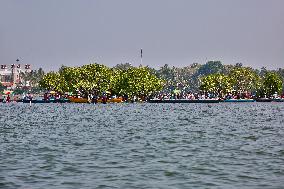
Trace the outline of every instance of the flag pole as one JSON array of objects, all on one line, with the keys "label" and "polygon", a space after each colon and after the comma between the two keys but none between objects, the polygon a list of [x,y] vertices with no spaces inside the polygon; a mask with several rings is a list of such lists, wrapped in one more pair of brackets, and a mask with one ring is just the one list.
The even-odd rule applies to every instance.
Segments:
[{"label": "flag pole", "polygon": [[141,61],[141,65],[143,65],[143,51],[141,47],[140,55]]}]

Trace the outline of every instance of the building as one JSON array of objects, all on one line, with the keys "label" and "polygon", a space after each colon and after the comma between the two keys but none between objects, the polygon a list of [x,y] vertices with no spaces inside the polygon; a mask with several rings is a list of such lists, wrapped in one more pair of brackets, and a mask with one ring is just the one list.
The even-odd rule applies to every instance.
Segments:
[{"label": "building", "polygon": [[23,72],[31,72],[31,66],[28,64],[24,65],[18,64],[17,65],[13,64],[11,65],[1,65],[0,70],[0,75],[1,83],[3,86],[12,87],[18,85],[22,83],[21,74]]}]

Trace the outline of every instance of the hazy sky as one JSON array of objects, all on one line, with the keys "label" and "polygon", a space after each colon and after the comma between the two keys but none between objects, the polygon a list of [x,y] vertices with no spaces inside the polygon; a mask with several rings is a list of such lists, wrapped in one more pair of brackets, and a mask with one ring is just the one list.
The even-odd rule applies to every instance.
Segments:
[{"label": "hazy sky", "polygon": [[166,63],[170,65],[179,67],[188,65],[194,62],[203,63],[209,60],[220,60],[225,64],[233,64],[240,62],[247,66],[258,68],[264,66],[271,69],[284,67],[284,0],[0,0],[0,64],[12,64],[19,56],[22,64],[32,64],[34,68],[42,67],[46,70],[57,70],[62,64],[71,66],[80,65],[96,62],[111,66],[121,63],[129,62],[136,66],[140,64],[140,49],[143,48],[143,64],[158,68]]}]

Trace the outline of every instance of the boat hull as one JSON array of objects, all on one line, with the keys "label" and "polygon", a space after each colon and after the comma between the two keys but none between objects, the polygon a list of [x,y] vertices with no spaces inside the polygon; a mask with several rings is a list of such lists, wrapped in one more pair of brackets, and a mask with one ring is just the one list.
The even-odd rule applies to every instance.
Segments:
[{"label": "boat hull", "polygon": [[284,102],[284,101],[283,97],[282,99],[272,99],[272,102]]},{"label": "boat hull", "polygon": [[[69,98],[70,102],[77,103],[90,103],[90,101],[86,98]],[[116,98],[114,99],[109,99],[108,98],[107,103],[120,103],[124,101],[120,98]],[[102,103],[102,101],[103,100],[99,99],[98,98],[97,103]]]},{"label": "boat hull", "polygon": [[88,103],[89,102],[87,98],[69,98],[70,102],[75,103]]},{"label": "boat hull", "polygon": [[[107,103],[120,103],[124,101],[120,98],[116,98],[114,99],[109,99],[108,98]],[[96,102],[101,103],[102,103],[102,100],[100,99]]]},{"label": "boat hull", "polygon": [[67,103],[71,101],[68,99],[56,99],[48,100],[38,99],[35,99],[31,100],[22,100],[23,103]]},{"label": "boat hull", "polygon": [[236,103],[243,102],[255,102],[255,100],[253,99],[228,99],[226,100],[221,101],[224,102],[232,102]]},{"label": "boat hull", "polygon": [[26,103],[51,103],[49,101],[41,100],[24,100],[21,102]]},{"label": "boat hull", "polygon": [[258,102],[272,102],[273,100],[272,99],[264,98],[259,98],[255,100]]},{"label": "boat hull", "polygon": [[219,100],[214,99],[210,100],[212,99],[203,99],[205,100],[201,99],[200,100],[198,99],[191,100],[187,99],[173,99],[165,100],[167,99],[162,100],[156,99],[158,100],[154,99],[151,99],[147,102],[152,103],[219,103]]}]

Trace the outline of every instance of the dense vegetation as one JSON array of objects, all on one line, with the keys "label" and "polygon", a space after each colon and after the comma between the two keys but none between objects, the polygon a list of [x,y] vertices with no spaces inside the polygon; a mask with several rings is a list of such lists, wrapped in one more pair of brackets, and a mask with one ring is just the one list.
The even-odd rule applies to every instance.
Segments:
[{"label": "dense vegetation", "polygon": [[229,93],[239,94],[246,93],[254,94],[258,97],[269,97],[276,93],[281,94],[284,90],[283,86],[284,76],[284,69],[272,70],[267,70],[265,67],[259,70],[248,67],[244,67],[240,62],[235,65],[224,65],[219,61],[210,61],[203,65],[195,63],[189,66],[181,68],[171,67],[166,65],[156,71],[158,76],[166,81],[166,85],[164,87],[164,91],[171,91],[174,89],[178,89],[185,92],[202,92],[214,94],[217,96],[223,97]]},{"label": "dense vegetation", "polygon": [[267,96],[268,97],[276,93],[283,93],[284,69],[270,70],[263,68],[259,70],[248,67],[244,67],[240,62],[235,65],[224,65],[219,61],[210,61],[203,65],[195,63],[183,68],[171,67],[167,64],[157,70],[146,66],[133,67],[130,63],[123,64],[119,64],[112,68],[99,64],[92,64],[79,67],[70,67],[62,66],[58,72],[49,72],[38,82],[43,89],[50,90],[54,90],[62,93],[67,92],[102,95],[105,91],[109,91],[116,95],[141,96],[149,96],[158,92],[170,93],[175,90],[179,90],[185,93],[192,92],[197,92],[210,93],[216,96],[224,96],[229,93],[249,93],[261,97]]},{"label": "dense vegetation", "polygon": [[280,75],[274,72],[268,72],[263,76],[258,75],[256,71],[250,68],[240,67],[235,67],[227,74],[211,74],[201,78],[201,83],[200,89],[206,92],[212,93],[217,95],[221,97],[229,93],[242,94],[248,94],[253,95],[257,97],[270,97],[275,94],[279,94],[282,92],[283,80]]},{"label": "dense vegetation", "polygon": [[106,66],[99,64],[90,64],[79,67],[68,67],[62,66],[58,72],[51,72],[47,73],[39,83],[42,88],[49,90],[54,90],[62,93],[66,92],[79,93],[85,96],[89,94],[100,95],[108,91],[114,95],[122,96],[126,95],[130,97],[136,96],[145,97],[149,96],[154,93],[161,90],[164,82],[151,72],[151,69],[147,67],[120,67],[110,68]]}]

